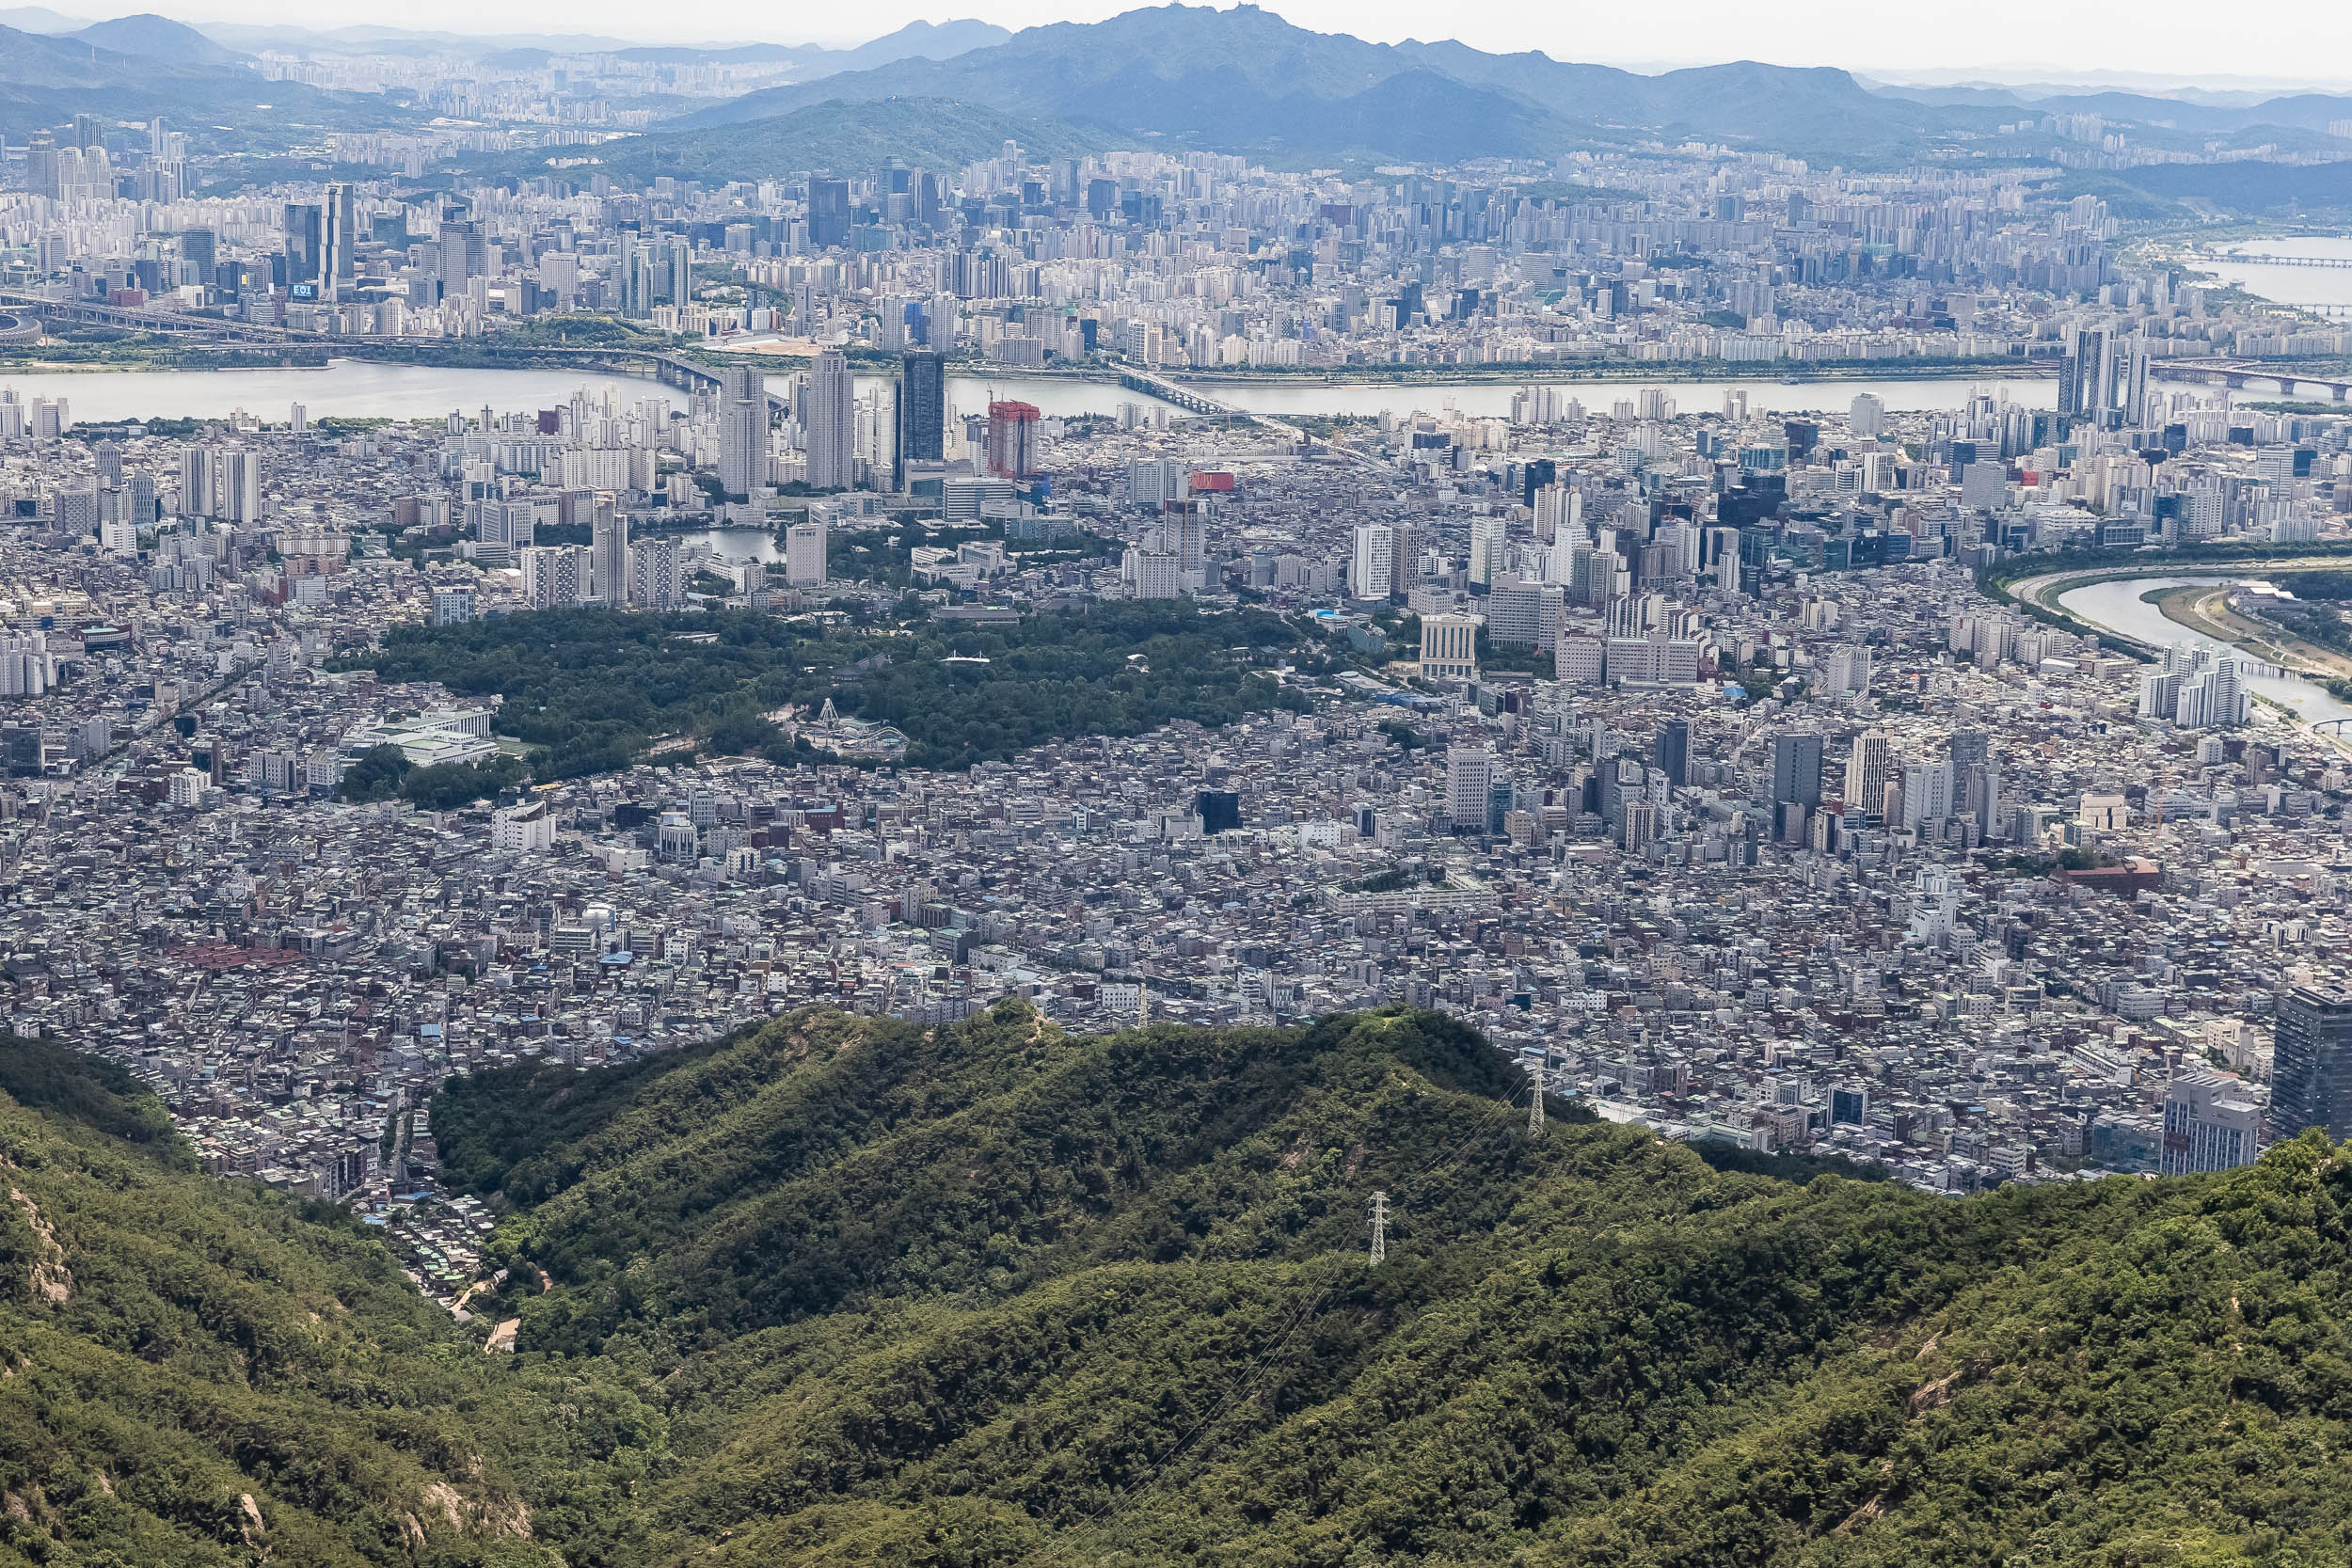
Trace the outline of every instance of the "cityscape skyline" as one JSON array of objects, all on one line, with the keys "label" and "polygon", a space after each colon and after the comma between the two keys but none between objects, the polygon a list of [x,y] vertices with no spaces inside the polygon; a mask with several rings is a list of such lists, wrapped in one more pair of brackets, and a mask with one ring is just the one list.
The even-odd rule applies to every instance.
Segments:
[{"label": "cityscape skyline", "polygon": [[[1484,49],[1311,31],[1415,18],[1165,7],[1015,34],[966,17],[824,51],[313,34],[141,15],[0,41],[0,1544],[58,1561],[737,1565],[1729,1564],[2328,1560],[2344,1540],[2352,1142],[2352,95],[1876,87],[1842,71],[1722,62],[1649,76],[1584,62],[1619,32],[1499,10],[1461,19]],[[1963,28],[1817,8],[1772,20],[1781,52],[1877,47],[1936,62],[2025,42],[2104,73],[2127,68],[2082,10]],[[1754,37],[1699,10],[1677,39]]]}]

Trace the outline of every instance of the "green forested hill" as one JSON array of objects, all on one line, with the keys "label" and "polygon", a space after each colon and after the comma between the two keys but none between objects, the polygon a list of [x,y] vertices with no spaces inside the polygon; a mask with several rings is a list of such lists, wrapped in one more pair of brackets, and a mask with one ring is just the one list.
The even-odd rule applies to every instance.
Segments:
[{"label": "green forested hill", "polygon": [[[813,1015],[612,1074],[515,1071],[455,1085],[437,1102],[436,1131],[457,1171],[523,1206],[506,1243],[554,1284],[521,1306],[523,1361],[590,1364],[660,1390],[674,1465],[646,1493],[644,1560],[772,1563],[1666,1564],[2314,1563],[2344,1560],[2352,1497],[2340,1483],[2352,1425],[2352,1349],[2344,1331],[2346,1171],[2314,1140],[2227,1178],[2015,1191],[1959,1203],[1835,1178],[1801,1186],[1716,1169],[1640,1132],[1559,1117],[1540,1142],[1523,1134],[1515,1070],[1460,1027],[1427,1015],[1367,1015],[1300,1031],[1150,1031],[1106,1039],[1065,1039],[1017,1005],[951,1032]],[[1364,1207],[1377,1186],[1397,1210],[1387,1264],[1366,1263]]]},{"label": "green forested hill", "polygon": [[[1803,1185],[1714,1168],[1688,1150],[1553,1106],[1549,1131],[1531,1141],[1518,1071],[1456,1023],[1394,1011],[1293,1030],[1148,1031],[1073,1039],[1016,1003],[948,1031],[805,1013],[698,1049],[605,1072],[519,1068],[449,1085],[433,1122],[452,1175],[513,1207],[498,1244],[514,1265],[487,1314],[523,1320],[511,1358],[418,1300],[367,1236],[193,1174],[135,1085],[41,1047],[1,1046],[0,1562],[682,1565],[1459,1565],[1874,1568],[1992,1564],[2336,1564],[2352,1556],[2352,1346],[2345,1332],[2347,1168],[2314,1136],[2227,1177],[2010,1191],[1958,1203],[1831,1176]],[[1395,1209],[1387,1262],[1366,1260],[1364,1211],[1375,1188]]]},{"label": "green forested hill", "polygon": [[[560,1564],[546,1539],[612,1513],[613,1429],[659,1433],[652,1415],[609,1386],[574,1395],[559,1377],[516,1376],[412,1289],[379,1243],[352,1226],[316,1224],[273,1195],[200,1177],[153,1100],[120,1071],[42,1043],[0,1037],[0,1560],[167,1568],[183,1564]],[[570,1430],[545,1418],[552,1391],[581,1402]]]}]

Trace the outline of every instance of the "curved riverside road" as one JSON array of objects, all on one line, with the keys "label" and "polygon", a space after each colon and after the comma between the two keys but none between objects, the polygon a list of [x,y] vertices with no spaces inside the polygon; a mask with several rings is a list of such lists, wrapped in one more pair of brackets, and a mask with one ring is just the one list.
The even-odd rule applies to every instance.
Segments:
[{"label": "curved riverside road", "polygon": [[[2063,585],[2090,575],[2082,572],[2058,573],[2012,583],[2010,593],[2018,600],[2058,610],[2082,624],[2159,648],[2171,645],[2210,649],[2217,656],[2246,660],[2252,657],[2220,640],[2164,617],[2156,605],[2143,602],[2141,595],[2153,591],[2185,586],[2219,585],[2296,569],[2343,569],[2347,563],[2341,556],[2247,563],[2245,570],[2169,573],[2084,582],[2071,588]],[[2352,720],[2352,707],[2313,682],[2293,674],[2248,676],[2246,684],[2253,691],[2289,710],[2301,725],[2340,719]]]}]

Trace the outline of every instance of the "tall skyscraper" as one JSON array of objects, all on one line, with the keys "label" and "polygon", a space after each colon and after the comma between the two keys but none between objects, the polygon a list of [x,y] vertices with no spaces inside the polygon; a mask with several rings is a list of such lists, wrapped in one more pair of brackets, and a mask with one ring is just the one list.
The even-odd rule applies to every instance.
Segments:
[{"label": "tall skyscraper", "polygon": [[285,260],[285,279],[288,287],[296,289],[317,284],[319,280],[322,221],[320,208],[314,205],[295,203],[283,208],[283,245]]},{"label": "tall skyscraper", "polygon": [[2352,993],[2300,985],[2288,988],[2278,996],[2270,1120],[2274,1138],[2285,1139],[2312,1127],[2323,1127],[2332,1141],[2352,1135]]},{"label": "tall skyscraper", "polygon": [[729,499],[744,500],[768,483],[768,450],[769,418],[764,376],[757,369],[728,367],[721,372],[719,418],[721,483]]},{"label": "tall skyscraper", "polygon": [[192,517],[210,517],[215,511],[217,473],[215,450],[207,445],[190,444],[180,452],[179,515]]},{"label": "tall skyscraper", "polygon": [[1688,783],[1689,723],[1686,720],[1675,719],[1667,721],[1659,729],[1653,750],[1653,760],[1670,787],[1685,787]]},{"label": "tall skyscraper", "polygon": [[1363,524],[1354,529],[1354,548],[1348,574],[1348,596],[1355,599],[1388,600],[1393,578],[1392,558],[1394,540],[1392,528],[1382,524]]},{"label": "tall skyscraper", "polygon": [[629,537],[628,515],[600,501],[592,527],[592,564],[595,596],[610,609],[627,609],[630,600]]},{"label": "tall skyscraper", "polygon": [[843,353],[830,348],[818,354],[807,389],[808,406],[804,412],[808,484],[818,489],[850,488],[854,483],[855,381]]},{"label": "tall skyscraper", "polygon": [[1843,800],[1850,822],[1881,816],[1890,752],[1888,738],[1883,732],[1869,731],[1856,736],[1851,746],[1843,789]]},{"label": "tall skyscraper", "polygon": [[1819,733],[1784,733],[1772,737],[1772,800],[1775,804],[1799,804],[1810,808],[1820,804],[1823,739]]},{"label": "tall skyscraper", "polygon": [[345,182],[327,185],[325,203],[320,210],[318,296],[323,300],[339,300],[351,292],[356,282],[356,214],[353,188]]},{"label": "tall skyscraper", "polygon": [[899,427],[898,454],[901,472],[894,476],[897,488],[904,489],[904,466],[911,463],[936,463],[944,460],[946,403],[944,354],[933,351],[912,351],[902,356],[898,412]]},{"label": "tall skyscraper", "polygon": [[1028,478],[1037,472],[1036,436],[1041,411],[1033,405],[1020,401],[997,400],[988,405],[988,463],[992,475],[1017,480]]},{"label": "tall skyscraper", "polygon": [[1485,746],[1451,746],[1447,751],[1446,800],[1449,818],[1455,831],[1486,832],[1488,816],[1490,792],[1494,772],[1494,757]]},{"label": "tall skyscraper", "polygon": [[826,249],[841,245],[847,240],[850,222],[850,187],[847,180],[819,176],[809,182],[808,218],[809,244],[816,249]]},{"label": "tall skyscraper", "polygon": [[1903,774],[1902,827],[1906,830],[1933,833],[1953,815],[1954,771],[1950,761],[1907,763]]},{"label": "tall skyscraper", "polygon": [[256,524],[262,520],[262,462],[260,451],[239,449],[225,453],[221,467],[221,485],[216,500],[216,515],[239,525]]}]

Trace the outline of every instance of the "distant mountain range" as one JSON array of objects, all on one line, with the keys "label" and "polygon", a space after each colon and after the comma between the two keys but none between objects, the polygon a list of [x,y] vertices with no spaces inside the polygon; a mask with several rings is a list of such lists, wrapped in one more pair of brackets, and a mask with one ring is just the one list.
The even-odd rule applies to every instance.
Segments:
[{"label": "distant mountain range", "polygon": [[36,34],[0,26],[0,133],[19,142],[35,130],[56,127],[87,111],[111,121],[166,118],[200,135],[220,132],[269,145],[293,132],[320,127],[356,130],[396,122],[403,112],[378,96],[327,91],[290,82],[264,80],[247,59],[191,28],[159,16],[138,15],[95,24],[70,34]]},{"label": "distant mountain range", "polygon": [[151,12],[94,23],[69,35],[72,40],[118,54],[188,66],[221,68],[251,66],[250,57],[226,47],[190,26]]},{"label": "distant mountain range", "polygon": [[1547,158],[1572,148],[1690,140],[1788,152],[1824,166],[1882,166],[1911,160],[1954,135],[1988,136],[2003,124],[2050,114],[2091,114],[2145,127],[2154,141],[2223,134],[2247,141],[2284,132],[2296,150],[2327,141],[2326,127],[2352,117],[2352,99],[2305,93],[2237,107],[2112,91],[2034,98],[2020,90],[1975,87],[1868,87],[1846,71],[1743,62],[1643,75],[1611,67],[1560,62],[1537,52],[1495,55],[1454,42],[1381,44],[1299,28],[1253,5],[1226,10],[1174,5],[1127,12],[1098,24],[1045,25],[949,58],[911,58],[763,90],[681,118],[675,130],[751,122],[835,101],[954,100],[1041,120],[1060,120],[1098,138],[1213,148],[1296,162],[1355,159],[1455,162],[1486,157]]},{"label": "distant mountain range", "polygon": [[87,110],[121,119],[164,115],[225,136],[399,123],[405,112],[387,99],[259,81],[246,52],[466,54],[489,65],[533,71],[561,54],[596,52],[642,62],[773,63],[790,81],[694,112],[598,151],[599,165],[625,178],[648,170],[716,178],[770,177],[800,168],[865,166],[893,154],[942,166],[968,160],[1009,136],[1045,157],[1132,146],[1232,150],[1286,166],[1551,159],[1569,150],[1700,143],[1795,155],[1821,167],[1890,168],[1953,147],[2019,163],[2048,159],[2047,116],[2096,116],[2139,143],[2202,159],[2217,143],[2254,162],[2119,171],[2091,182],[2161,208],[2185,200],[2249,213],[2344,207],[2340,172],[2306,172],[2351,152],[2352,95],[2150,94],[2010,84],[1869,85],[1844,71],[1741,62],[1646,74],[1527,53],[1496,55],[1452,41],[1383,44],[1300,28],[1254,5],[1223,10],[1176,4],[1012,33],[986,22],[916,23],[851,49],[768,43],[654,47],[589,35],[459,35],[359,24],[331,30],[211,24],[199,29],[151,14],[87,24],[39,6],[0,14],[0,133],[19,135]]},{"label": "distant mountain range", "polygon": [[[662,174],[709,182],[776,178],[791,172],[869,168],[895,155],[917,166],[944,172],[998,153],[1005,140],[1017,140],[1032,158],[1077,157],[1101,149],[1100,138],[1083,135],[1064,121],[1029,119],[966,103],[931,99],[881,99],[856,103],[827,102],[740,125],[653,134],[612,141],[596,149],[596,171],[625,182],[647,182]],[[524,160],[506,158],[497,166],[517,174],[547,172],[536,152]]]},{"label": "distant mountain range", "polygon": [[1383,44],[1303,30],[1253,5],[1224,10],[1174,5],[1125,13],[1096,24],[1050,24],[946,60],[912,61],[760,91],[680,119],[679,129],[746,122],[834,100],[912,97],[955,99],[1025,116],[1057,119],[1126,138],[1148,137],[1275,156],[1455,161],[1486,156],[1549,157],[1572,146],[1692,137],[1837,156],[1850,149],[1906,153],[1953,122],[1993,125],[1998,113],[1950,109],[1867,92],[1846,72],[1740,63],[1645,76],[1607,67],[1561,63],[1537,53],[1492,55],[1455,42]]}]

